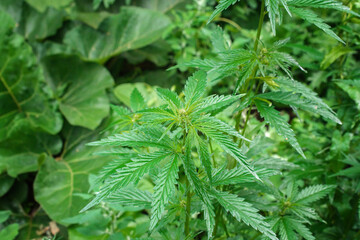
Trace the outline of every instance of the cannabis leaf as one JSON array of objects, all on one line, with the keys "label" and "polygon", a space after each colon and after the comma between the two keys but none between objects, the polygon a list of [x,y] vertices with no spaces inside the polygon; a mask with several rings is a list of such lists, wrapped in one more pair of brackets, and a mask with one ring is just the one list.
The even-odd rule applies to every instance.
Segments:
[{"label": "cannabis leaf", "polygon": [[284,137],[286,141],[288,141],[298,152],[304,158],[306,158],[300,146],[295,137],[295,135],[293,131],[290,127],[290,126],[283,117],[281,117],[279,112],[272,107],[270,106],[266,103],[259,100],[255,100],[255,105],[256,103],[257,108],[261,115],[265,120],[267,122],[271,125],[270,126],[274,127],[277,132],[279,135]]}]

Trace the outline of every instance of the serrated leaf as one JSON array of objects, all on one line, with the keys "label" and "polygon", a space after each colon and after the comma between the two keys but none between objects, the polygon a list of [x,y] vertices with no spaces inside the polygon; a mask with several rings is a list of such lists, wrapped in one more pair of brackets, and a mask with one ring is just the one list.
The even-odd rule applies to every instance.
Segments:
[{"label": "serrated leaf", "polygon": [[127,164],[125,165],[127,166],[119,170],[109,178],[97,194],[94,199],[83,208],[80,212],[83,212],[89,209],[98,204],[102,201],[108,198],[120,189],[125,187],[131,183],[134,184],[146,173],[157,164],[172,154],[168,152],[159,151],[145,155],[140,155]]},{"label": "serrated leaf", "polygon": [[184,88],[185,102],[187,106],[190,106],[197,102],[204,94],[205,92],[207,83],[206,74],[204,71],[197,71],[193,76],[189,77]]},{"label": "serrated leaf", "polygon": [[153,200],[152,203],[152,213],[150,221],[150,231],[154,229],[158,222],[162,217],[163,212],[165,211],[165,207],[174,193],[176,188],[175,184],[177,183],[178,173],[179,168],[178,167],[178,156],[174,155],[171,160],[167,163],[161,171],[158,179],[154,188]]},{"label": "serrated leaf", "polygon": [[180,99],[176,93],[168,89],[161,88],[157,88],[156,90],[158,95],[165,103],[169,105],[169,106],[175,114],[179,108],[180,110],[183,106],[183,102]]},{"label": "serrated leaf", "polygon": [[146,105],[145,101],[143,97],[137,88],[135,88],[132,92],[130,97],[130,101],[131,109],[135,112],[141,110],[146,107]]},{"label": "serrated leaf", "polygon": [[318,105],[317,102],[314,102],[309,99],[303,97],[299,94],[295,94],[290,92],[285,92],[278,91],[274,92],[271,92],[258,95],[257,96],[257,97],[275,101],[278,102],[288,105],[294,106],[294,107],[308,111],[312,113],[315,113],[320,115],[326,119],[330,120],[339,124],[341,124],[341,122],[333,111],[329,110],[329,107],[321,105]]},{"label": "serrated leaf", "polygon": [[216,114],[219,110],[223,110],[224,108],[229,106],[242,97],[244,95],[237,95],[233,96],[231,95],[226,96],[220,95],[214,95],[207,97],[200,103],[198,108],[196,110],[197,112],[202,113],[202,112]]},{"label": "serrated leaf", "polygon": [[230,141],[229,137],[216,130],[209,128],[203,127],[198,129],[204,133],[218,144],[224,151],[230,155],[242,166],[257,179],[261,181],[261,180],[258,176],[253,170],[250,166],[246,159],[245,155],[241,152],[237,145],[231,140]]},{"label": "serrated leaf", "polygon": [[332,31],[330,26],[324,23],[322,19],[317,16],[314,12],[308,9],[302,9],[293,7],[289,7],[290,11],[296,15],[312,24],[313,24],[322,30],[330,36],[334,38],[340,42],[344,44],[346,43]]},{"label": "serrated leaf", "polygon": [[313,185],[315,186],[310,186],[306,188],[299,192],[299,194],[295,197],[294,202],[295,203],[299,204],[303,204],[305,205],[316,201],[324,197],[332,191],[335,187],[336,186],[330,185]]},{"label": "serrated leaf", "polygon": [[[226,169],[220,169],[217,171],[213,171],[213,185],[216,186],[232,184],[238,184],[252,182],[254,181],[253,176],[246,170],[242,168],[235,168],[230,170]],[[262,179],[265,179],[271,176],[279,174],[280,172],[275,170],[263,169],[257,169],[259,170],[255,170],[256,174]]]},{"label": "serrated leaf", "polygon": [[274,127],[276,131],[279,135],[284,137],[298,152],[304,158],[306,158],[300,146],[295,137],[295,135],[293,131],[290,127],[290,126],[283,117],[281,117],[279,112],[277,111],[272,107],[268,106],[268,104],[258,100],[255,100],[255,105],[256,103],[257,108],[261,115],[270,126]]},{"label": "serrated leaf", "polygon": [[208,143],[203,140],[198,134],[195,134],[196,140],[196,145],[198,154],[201,162],[209,179],[210,183],[212,182],[212,166],[210,152],[208,147]]},{"label": "serrated leaf", "polygon": [[244,201],[244,199],[232,194],[225,192],[220,192],[215,190],[211,192],[214,193],[213,194],[226,211],[230,212],[232,216],[233,216],[239,221],[241,221],[259,231],[269,238],[273,240],[277,240],[278,239],[275,234],[271,229],[269,224],[266,222],[264,217],[258,213],[258,210],[254,208],[251,204]]},{"label": "serrated leaf", "polygon": [[152,194],[146,191],[144,191],[134,188],[130,188],[128,189],[121,189],[117,192],[111,195],[106,201],[106,202],[119,205],[126,206],[138,207],[139,208],[147,209],[151,208],[152,196]]},{"label": "serrated leaf", "polygon": [[216,6],[215,10],[211,15],[208,21],[208,24],[214,19],[216,15],[217,15],[223,11],[225,10],[232,5],[233,5],[237,2],[241,0],[220,0],[219,4]]}]

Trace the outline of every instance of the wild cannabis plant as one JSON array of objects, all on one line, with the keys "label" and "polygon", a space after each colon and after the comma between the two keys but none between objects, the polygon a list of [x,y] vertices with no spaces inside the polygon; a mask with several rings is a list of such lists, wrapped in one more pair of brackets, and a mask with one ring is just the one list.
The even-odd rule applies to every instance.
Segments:
[{"label": "wild cannabis plant", "polygon": [[[323,30],[327,34],[343,43],[342,39],[334,33],[326,23],[309,8],[327,8],[358,15],[336,0],[262,0],[258,28],[252,49],[233,49],[224,38],[220,27],[213,31],[211,39],[217,54],[213,59],[196,59],[180,66],[200,68],[188,79],[181,95],[167,89],[159,88],[155,91],[164,104],[157,107],[148,107],[139,91],[135,89],[131,95],[131,110],[116,106],[112,107],[117,117],[113,125],[119,127],[120,132],[88,145],[97,146],[114,146],[111,150],[100,153],[115,157],[99,174],[96,183],[100,188],[95,197],[82,211],[86,210],[104,201],[116,202],[122,205],[151,208],[149,234],[156,231],[163,235],[172,219],[180,219],[179,227],[185,232],[181,239],[191,239],[201,230],[205,230],[195,219],[202,219],[205,223],[208,238],[216,237],[222,228],[224,234],[229,238],[232,233],[225,224],[234,218],[263,234],[265,239],[298,239],[298,235],[309,240],[315,239],[307,225],[314,220],[323,220],[309,204],[326,197],[335,187],[331,185],[318,185],[308,186],[299,191],[299,184],[293,179],[287,179],[280,188],[275,187],[268,178],[280,172],[265,159],[250,159],[259,139],[247,130],[251,117],[256,117],[256,112],[305,159],[306,157],[288,122],[273,105],[288,106],[295,111],[304,110],[321,116],[326,120],[341,124],[334,111],[311,90],[306,86],[294,79],[290,67],[296,67],[306,72],[290,54],[280,51],[291,39],[279,40],[268,46],[261,42],[261,33],[266,15],[269,19],[272,33],[276,34],[276,24],[281,23],[285,14],[299,17]],[[207,89],[228,76],[237,79],[228,95],[207,95]],[[240,0],[221,0],[209,20],[213,20],[216,16]],[[149,178],[155,184],[153,194],[136,188],[142,178]],[[231,106],[233,110],[234,127],[220,119],[216,116]],[[244,231],[243,235],[248,234],[255,240],[259,235]],[[253,196],[247,196],[245,190],[255,191]],[[262,207],[260,212],[254,205]],[[253,204],[247,199],[252,199]]]}]

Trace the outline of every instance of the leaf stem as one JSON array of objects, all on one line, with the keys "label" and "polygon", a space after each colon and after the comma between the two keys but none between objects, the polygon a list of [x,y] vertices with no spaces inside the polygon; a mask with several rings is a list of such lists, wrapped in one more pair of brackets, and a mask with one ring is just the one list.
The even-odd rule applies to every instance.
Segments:
[{"label": "leaf stem", "polygon": [[258,44],[260,39],[262,27],[263,25],[265,13],[265,0],[263,0],[261,6],[261,11],[260,15],[259,24],[258,26],[256,38],[254,46],[254,51],[256,52],[258,48]]},{"label": "leaf stem", "polygon": [[22,113],[22,109],[18,101],[13,93],[11,89],[8,85],[1,73],[0,74],[0,79],[6,89],[16,105],[20,113],[21,111]]},{"label": "leaf stem", "polygon": [[184,230],[185,236],[188,236],[190,232],[190,218],[191,202],[191,198],[192,196],[190,190],[190,186],[189,181],[186,177],[186,193],[187,197],[186,204],[186,211],[185,228]]}]

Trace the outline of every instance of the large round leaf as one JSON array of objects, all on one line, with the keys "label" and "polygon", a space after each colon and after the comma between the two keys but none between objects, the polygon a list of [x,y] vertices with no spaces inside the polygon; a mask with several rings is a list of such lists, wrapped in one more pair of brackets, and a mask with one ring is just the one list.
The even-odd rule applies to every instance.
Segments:
[{"label": "large round leaf", "polygon": [[67,218],[80,214],[79,211],[89,202],[80,195],[87,193],[89,188],[88,177],[90,173],[96,173],[110,158],[92,154],[100,149],[93,147],[85,146],[85,144],[99,138],[96,132],[87,130],[83,128],[71,127],[64,130],[65,147],[60,157],[56,159],[48,158],[39,170],[34,184],[35,198],[51,218],[61,223],[67,224],[61,220]]},{"label": "large round leaf", "polygon": [[109,102],[105,90],[113,85],[113,79],[109,72],[103,67],[95,63],[83,62],[78,57],[74,56],[55,55],[53,56],[45,57],[43,60],[45,71],[46,79],[56,94],[59,101],[61,111],[69,122],[73,125],[85,127],[90,129],[94,129],[101,123],[102,119],[108,115],[109,111]]},{"label": "large round leaf", "polygon": [[62,126],[62,119],[60,114],[55,111],[55,107],[46,95],[42,85],[44,86],[43,75],[37,64],[37,60],[30,46],[26,44],[23,38],[17,34],[13,34],[12,30],[15,24],[8,15],[0,11],[0,69],[0,141],[9,137],[23,125],[30,126],[34,128],[39,128],[49,133],[54,134],[58,133]]},{"label": "large round leaf", "polygon": [[0,172],[5,171],[11,176],[15,177],[20,174],[23,173],[36,171],[38,169],[39,161],[46,154],[51,155],[59,153],[62,147],[62,142],[59,136],[42,133],[35,132],[25,126],[22,126],[19,131],[15,134],[11,138],[4,141],[0,142]]},{"label": "large round leaf", "polygon": [[62,26],[63,19],[65,16],[65,12],[57,10],[53,8],[47,8],[44,12],[40,12],[28,5],[28,4],[24,3],[22,9],[21,21],[19,22],[18,32],[22,34],[26,38],[32,40],[39,39],[43,39],[50,36],[54,35],[58,29]]},{"label": "large round leaf", "polygon": [[42,12],[46,10],[46,8],[50,7],[57,8],[62,8],[68,6],[71,2],[72,4],[73,0],[26,0],[30,5],[37,9],[37,10]]},{"label": "large round leaf", "polygon": [[77,26],[66,34],[64,42],[78,52],[85,59],[98,62],[103,63],[110,58],[123,52],[145,46],[153,42],[158,39],[171,22],[166,16],[159,12],[135,7],[123,7],[118,15],[111,16],[105,19],[99,27],[98,31],[90,27],[83,25]]}]

